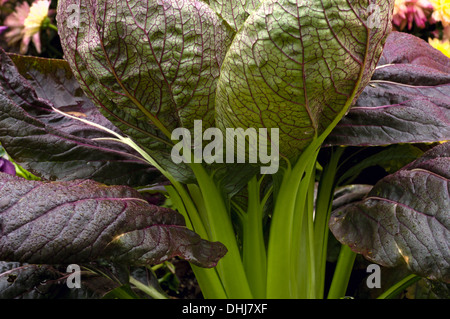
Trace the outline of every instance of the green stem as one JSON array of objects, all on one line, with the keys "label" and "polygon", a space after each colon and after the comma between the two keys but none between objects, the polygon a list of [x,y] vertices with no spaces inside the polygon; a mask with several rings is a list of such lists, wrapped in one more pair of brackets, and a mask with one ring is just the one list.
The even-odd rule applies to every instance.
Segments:
[{"label": "green stem", "polygon": [[394,298],[408,287],[416,282],[421,279],[421,277],[414,274],[411,274],[401,280],[395,284],[378,297],[376,298],[379,299],[390,299]]},{"label": "green stem", "polygon": [[[309,271],[310,267],[308,255],[309,255],[308,230],[307,214],[302,213],[303,221],[299,221],[297,225],[300,236],[294,243],[293,256],[296,260],[291,269],[294,280],[296,286],[293,292],[294,294],[289,298],[303,299],[307,298],[310,290]],[[306,204],[304,209],[306,211]]]},{"label": "green stem", "polygon": [[248,283],[234,231],[229,214],[220,192],[211,176],[209,176],[204,167],[200,164],[192,163],[190,165],[196,177],[200,189],[204,199],[205,209],[210,229],[208,231],[211,241],[219,241],[225,245],[228,250],[227,254],[221,259],[216,267],[226,292],[228,298],[235,299],[249,299],[253,297]]},{"label": "green stem", "polygon": [[317,275],[317,289],[318,287],[317,298],[324,298],[325,279],[325,274],[327,251],[329,229],[328,224],[330,218],[335,185],[335,178],[339,160],[345,148],[339,148],[332,153],[330,160],[324,168],[322,172],[321,178],[319,183],[316,204],[315,219],[314,230],[315,238],[314,238]]},{"label": "green stem", "polygon": [[313,206],[310,201],[311,182],[314,183],[315,178],[314,173],[316,165],[315,160],[317,156],[318,149],[305,167],[305,173],[300,183],[295,199],[294,216],[294,220],[292,225],[287,226],[292,228],[292,249],[290,254],[292,255],[291,277],[297,285],[296,289],[293,289],[293,296],[299,298],[308,298],[311,294],[311,290],[315,280],[311,276],[315,277],[314,270],[311,263],[315,260],[310,258],[313,251],[311,244],[313,243],[312,238],[313,231],[311,225],[313,221]]},{"label": "green stem", "polygon": [[339,299],[345,296],[351,274],[353,267],[354,261],[357,255],[346,245],[342,245],[341,248],[336,267],[328,295],[328,299]]},{"label": "green stem", "polygon": [[132,284],[142,291],[149,295],[150,296],[154,299],[168,299],[168,297],[157,290],[155,288],[144,284],[134,278],[130,276],[129,281]]},{"label": "green stem", "polygon": [[[203,238],[208,239],[208,232],[196,206],[186,188],[167,171],[162,168],[154,159],[132,140],[130,138],[118,136],[120,142],[128,145],[137,151],[148,163],[156,168],[173,184],[165,189],[173,189],[177,192],[172,191],[170,195],[177,199],[180,211],[184,216],[188,224],[188,227],[198,233]],[[198,203],[200,209],[204,209],[206,208]],[[198,163],[195,167],[200,167],[204,170]],[[113,131],[112,134],[116,134]]]},{"label": "green stem", "polygon": [[208,235],[207,231],[203,224],[200,216],[195,206],[185,192],[181,194],[172,186],[166,186],[166,189],[176,208],[178,212],[184,216],[186,223],[186,227],[196,232],[201,238],[207,239]]},{"label": "green stem", "polygon": [[56,31],[58,31],[58,30],[57,26],[53,25],[55,24],[49,23],[47,26],[47,27]]},{"label": "green stem", "polygon": [[263,207],[260,198],[260,185],[257,180],[256,175],[248,182],[248,208],[245,221],[244,220],[243,243],[243,261],[249,284],[254,298],[260,299],[265,297],[266,281],[266,249],[263,234],[262,211]]},{"label": "green stem", "polygon": [[[303,176],[308,165],[315,162],[315,154],[317,154],[321,141],[316,139],[306,148],[292,169],[285,172],[276,201],[271,224],[268,247],[267,260],[267,298],[291,298],[296,295],[296,280],[293,276],[294,271],[300,271],[297,269],[292,272],[293,262],[292,258],[297,258],[298,252],[292,255],[295,241],[293,235],[293,229],[297,231],[302,228],[296,223],[301,223],[301,217],[295,217],[296,211],[296,205],[300,205],[297,199],[299,189],[303,180]],[[309,187],[309,178],[307,185]],[[296,214],[302,214],[301,211]]]},{"label": "green stem", "polygon": [[[208,299],[226,299],[227,296],[222,283],[217,273],[216,269],[203,268],[190,264],[204,297]],[[186,221],[186,225],[189,229],[193,230],[201,237],[206,239],[210,238],[203,224],[199,213],[194,210],[192,206],[188,205],[190,207],[190,211],[188,212],[180,195],[172,186],[166,186],[166,188],[170,197],[173,201],[176,207],[178,212],[184,216]],[[201,203],[197,193],[195,187],[191,187],[190,190],[193,197],[200,210],[204,209],[204,203]]]},{"label": "green stem", "polygon": [[202,292],[204,299],[227,299],[227,293],[226,293],[221,280],[215,268],[204,268],[191,264],[192,269]]},{"label": "green stem", "polygon": [[[292,170],[286,170],[275,205],[271,225],[268,248],[267,285],[267,296],[270,298],[289,298],[293,295],[292,292],[297,288],[291,286],[292,280],[289,269],[287,271],[285,263],[291,265],[289,254],[291,252],[291,243],[292,227],[297,226],[292,224],[294,211],[293,203],[295,202],[297,191],[306,165],[311,159],[315,151],[317,151],[326,138],[345,114],[349,108],[356,94],[363,75],[363,67],[358,77],[358,81],[351,96],[339,113],[322,134],[314,139],[311,143],[303,152]],[[283,237],[278,240],[278,236]],[[290,275],[286,276],[287,272]],[[284,251],[285,249],[289,252]]]},{"label": "green stem", "polygon": [[315,245],[314,219],[314,198],[315,176],[315,166],[314,164],[312,175],[310,178],[310,183],[306,205],[307,218],[308,230],[308,253],[309,251],[308,276],[309,282],[308,287],[309,287],[308,291],[307,298],[312,299],[317,298],[317,280],[316,257],[317,251]]},{"label": "green stem", "polygon": [[[192,264],[190,264],[205,299],[226,299],[227,295],[216,269],[211,269],[199,267]],[[210,228],[207,218],[205,203],[199,187],[193,183],[187,186],[192,199],[197,207],[198,213],[189,213],[186,215],[194,217],[194,229],[201,229],[204,233],[204,238],[211,238],[211,235],[208,231]]]},{"label": "green stem", "polygon": [[[190,184],[188,185],[187,185],[189,192],[190,196],[192,199],[197,209],[197,213],[196,215],[198,220],[195,221],[195,225],[200,224],[203,229],[205,229],[206,234],[204,238],[210,238],[211,234],[209,233],[210,227],[208,220],[207,215],[204,199],[202,194],[197,184]],[[190,212],[188,211],[188,212],[190,216]]]},{"label": "green stem", "polygon": [[[154,166],[171,182],[172,186],[165,186],[179,213],[183,215],[185,219],[187,227],[197,233],[202,238],[209,239],[209,235],[196,206],[184,186],[175,179],[170,173],[166,171],[148,154],[144,151],[135,143],[131,140],[126,138],[121,138],[120,141],[132,147],[140,153],[150,164]],[[227,298],[220,279],[215,269],[211,269],[201,268],[194,265],[191,265],[204,295],[210,298]],[[200,205],[198,197],[197,199],[197,205],[199,205],[200,209],[204,209],[204,207]]]}]

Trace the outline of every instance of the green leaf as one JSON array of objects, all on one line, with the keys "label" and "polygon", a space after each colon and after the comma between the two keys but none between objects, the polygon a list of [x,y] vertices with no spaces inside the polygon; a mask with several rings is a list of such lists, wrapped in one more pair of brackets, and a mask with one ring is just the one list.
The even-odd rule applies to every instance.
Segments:
[{"label": "green leaf", "polygon": [[410,271],[424,277],[450,283],[450,257],[448,247],[450,232],[450,195],[449,190],[450,168],[450,142],[435,147],[428,151],[420,158],[393,174],[389,175],[378,182],[362,201],[336,209],[332,214],[330,225],[331,230],[337,239],[342,243],[350,246],[353,251],[363,254],[367,258],[372,261],[388,267],[406,265]]},{"label": "green leaf", "polygon": [[126,284],[116,288],[104,295],[102,299],[140,299],[140,298],[135,292],[134,293],[129,285],[130,284]]},{"label": "green leaf", "polygon": [[370,29],[365,23],[368,17],[367,1],[307,1],[269,0],[263,2],[248,18],[236,35],[223,63],[217,89],[216,99],[217,125],[222,129],[235,127],[272,128],[280,128],[280,153],[288,157],[297,156],[315,137],[321,133],[339,116],[343,115],[355,96],[359,94],[370,79],[381,54],[383,45],[390,30],[393,1],[377,1],[381,13],[379,27]]},{"label": "green leaf", "polygon": [[203,240],[196,234],[185,227],[184,218],[173,210],[149,204],[135,189],[124,186],[108,186],[92,181],[50,182],[30,181],[0,172],[0,191],[2,195],[0,202],[0,260],[30,263],[60,264],[65,263],[83,263],[103,259],[108,259],[116,263],[138,265],[156,264],[178,255],[197,265],[205,267],[213,267],[226,252],[226,248],[220,243],[214,243]]},{"label": "green leaf", "polygon": [[71,28],[67,23],[70,12],[67,8],[72,5],[77,5],[77,0],[58,1],[58,27],[66,58],[85,92],[111,121],[169,170],[175,175],[189,174],[188,168],[172,163],[170,156],[172,144],[170,140],[171,130],[180,127],[192,129],[194,120],[202,119],[204,129],[214,124],[215,90],[222,62],[233,35],[231,28],[205,3],[197,0],[175,1],[83,1],[79,28]]},{"label": "green leaf", "polygon": [[210,7],[218,14],[237,32],[244,23],[250,14],[258,8],[262,1],[260,0],[247,0],[243,1],[237,0],[208,0],[204,2],[209,3]]}]

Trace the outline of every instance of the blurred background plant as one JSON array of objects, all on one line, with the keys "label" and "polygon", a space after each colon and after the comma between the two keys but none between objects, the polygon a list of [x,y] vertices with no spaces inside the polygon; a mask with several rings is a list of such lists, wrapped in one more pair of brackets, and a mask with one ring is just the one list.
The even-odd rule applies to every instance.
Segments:
[{"label": "blurred background plant", "polygon": [[429,44],[443,53],[450,58],[450,0],[396,0],[394,9],[393,22],[394,30],[404,32],[410,33],[421,38],[429,43]]},{"label": "blurred background plant", "polygon": [[62,58],[62,52],[57,32],[57,28],[54,24],[56,11],[57,0],[36,0],[32,1],[28,0],[0,0],[0,47],[9,52],[30,55],[53,58]]}]

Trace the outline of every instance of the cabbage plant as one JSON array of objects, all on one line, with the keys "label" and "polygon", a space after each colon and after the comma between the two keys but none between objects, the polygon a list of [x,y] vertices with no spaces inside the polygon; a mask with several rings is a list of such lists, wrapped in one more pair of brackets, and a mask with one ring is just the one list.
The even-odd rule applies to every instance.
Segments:
[{"label": "cabbage plant", "polygon": [[[394,289],[422,277],[449,283],[449,143],[440,143],[450,138],[450,61],[418,38],[390,31],[394,0],[378,0],[376,15],[368,9],[370,1],[267,0],[263,1],[170,0],[121,1],[62,0],[58,2],[58,28],[66,61],[31,58],[0,53],[0,141],[11,157],[41,180],[29,180],[1,173],[0,225],[0,260],[30,263],[82,263],[105,259],[115,264],[136,265],[156,264],[178,255],[190,261],[205,298],[343,298],[357,252],[371,261],[387,267],[405,266],[411,274]],[[261,170],[267,162],[202,162],[202,150],[208,147],[207,135],[214,127],[225,137],[229,129],[265,129],[269,134],[266,144],[277,163],[276,173]],[[342,244],[331,286],[324,290],[329,239],[336,237]],[[367,168],[380,164],[387,174],[374,185],[354,185],[354,181]],[[180,152],[181,158],[174,162],[173,152],[181,137],[173,133],[180,129],[194,140]],[[172,208],[160,207],[148,198],[161,190],[173,204]],[[250,157],[251,149],[239,144],[234,151]]]}]

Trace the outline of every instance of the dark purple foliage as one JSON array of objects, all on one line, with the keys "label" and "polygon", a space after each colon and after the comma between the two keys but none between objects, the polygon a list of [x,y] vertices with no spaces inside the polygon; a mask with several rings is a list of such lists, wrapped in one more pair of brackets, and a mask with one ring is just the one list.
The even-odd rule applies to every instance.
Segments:
[{"label": "dark purple foliage", "polygon": [[383,54],[370,82],[349,112],[340,122],[328,137],[325,145],[341,145],[364,146],[384,145],[402,143],[417,143],[450,140],[450,59],[424,41],[409,34],[394,32],[387,38]]},{"label": "dark purple foliage", "polygon": [[337,239],[342,243],[350,246],[354,251],[362,254],[370,260],[388,267],[406,265],[412,272],[431,279],[435,279],[450,283],[450,252],[448,248],[450,235],[450,220],[448,216],[450,209],[450,143],[444,143],[433,148],[425,153],[421,157],[393,174],[387,176],[379,181],[362,200],[336,209],[332,214],[330,225],[331,230]]}]

